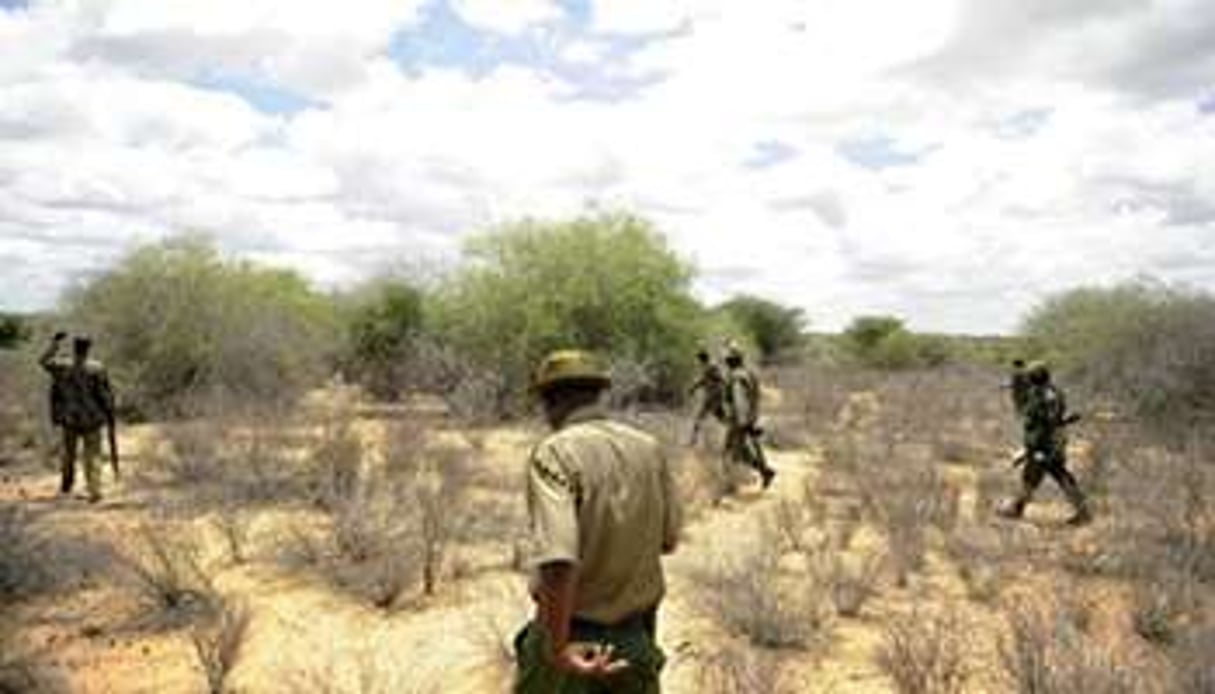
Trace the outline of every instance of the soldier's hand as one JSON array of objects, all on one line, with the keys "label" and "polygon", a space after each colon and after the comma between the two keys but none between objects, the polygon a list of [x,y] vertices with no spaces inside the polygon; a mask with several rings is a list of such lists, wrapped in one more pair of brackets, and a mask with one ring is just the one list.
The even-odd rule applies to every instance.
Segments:
[{"label": "soldier's hand", "polygon": [[614,657],[614,647],[609,644],[581,642],[574,642],[567,645],[558,655],[558,665],[561,669],[583,677],[601,678],[615,675],[630,666],[626,659]]}]

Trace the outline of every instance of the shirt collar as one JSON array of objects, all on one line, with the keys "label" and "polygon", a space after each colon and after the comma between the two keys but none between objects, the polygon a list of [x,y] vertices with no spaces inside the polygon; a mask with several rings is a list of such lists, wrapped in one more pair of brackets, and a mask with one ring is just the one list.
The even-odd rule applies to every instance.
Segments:
[{"label": "shirt collar", "polygon": [[607,414],[606,407],[601,403],[593,403],[576,408],[570,412],[563,423],[562,428],[581,423],[606,418]]}]

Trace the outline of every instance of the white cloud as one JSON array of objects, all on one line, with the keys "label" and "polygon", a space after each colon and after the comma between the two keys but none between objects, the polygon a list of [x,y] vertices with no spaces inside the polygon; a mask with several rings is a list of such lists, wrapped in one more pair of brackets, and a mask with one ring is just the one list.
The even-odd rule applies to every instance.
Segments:
[{"label": "white cloud", "polygon": [[[1215,31],[1188,0],[1155,3],[991,0],[764,2],[755,3],[598,1],[587,34],[557,27],[560,58],[585,70],[587,83],[570,85],[542,68],[501,65],[475,77],[454,67],[401,69],[385,53],[394,33],[415,23],[420,2],[306,3],[228,1],[184,6],[117,0],[40,5],[30,12],[0,14],[0,257],[48,268],[38,280],[25,271],[0,275],[0,298],[23,305],[45,305],[65,278],[102,267],[131,244],[183,229],[211,231],[227,249],[299,267],[324,282],[353,282],[399,257],[450,257],[464,232],[521,215],[568,215],[594,204],[627,206],[650,217],[702,270],[700,289],[708,300],[745,290],[803,306],[819,327],[837,327],[859,312],[896,312],[922,329],[1005,330],[1046,291],[1147,272],[1215,288],[1215,117],[1199,113],[1200,71],[1215,53]],[[266,115],[233,94],[189,84],[197,71],[246,71],[324,102],[297,113]],[[518,38],[560,18],[558,6],[538,0],[521,4],[460,1],[454,8],[472,25]],[[605,75],[651,78],[638,91],[610,101],[569,98]],[[647,35],[634,53],[622,48],[621,34]]]},{"label": "white cloud", "polygon": [[463,20],[476,28],[506,34],[516,34],[536,25],[559,20],[564,15],[561,6],[554,0],[450,0],[453,8]]}]

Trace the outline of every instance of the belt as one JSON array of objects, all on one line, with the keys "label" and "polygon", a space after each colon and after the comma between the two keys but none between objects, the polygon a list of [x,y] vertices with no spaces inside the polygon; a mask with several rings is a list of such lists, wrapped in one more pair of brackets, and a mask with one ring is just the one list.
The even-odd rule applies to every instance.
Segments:
[{"label": "belt", "polygon": [[657,606],[628,615],[623,619],[610,623],[606,623],[575,616],[571,619],[571,631],[595,632],[616,631],[626,631],[643,630],[652,635],[656,629]]}]

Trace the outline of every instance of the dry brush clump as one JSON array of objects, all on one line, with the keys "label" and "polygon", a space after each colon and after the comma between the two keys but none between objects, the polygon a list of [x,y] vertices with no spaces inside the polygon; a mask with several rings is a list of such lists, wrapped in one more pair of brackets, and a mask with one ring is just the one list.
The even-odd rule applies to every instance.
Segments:
[{"label": "dry brush clump", "polygon": [[1099,639],[1091,630],[1088,609],[1077,609],[1054,597],[1042,594],[1030,601],[1026,599],[1013,603],[1006,612],[1007,630],[999,642],[1000,665],[1007,685],[1018,694],[1059,694],[1079,692],[1137,693],[1158,691],[1151,673],[1113,643]]},{"label": "dry brush clump", "polygon": [[387,610],[397,607],[403,597],[415,590],[429,596],[436,591],[455,543],[467,535],[472,511],[468,499],[471,464],[465,451],[450,449],[390,448],[388,455],[398,452],[404,457],[388,458],[383,469],[355,483],[352,497],[335,499],[317,533],[299,529],[290,537],[283,557],[289,564],[302,563],[319,567],[335,584],[362,597],[376,607]]},{"label": "dry brush clump", "polygon": [[206,678],[208,691],[212,694],[224,694],[230,676],[247,642],[251,620],[251,613],[247,605],[230,599],[222,599],[210,619],[193,627],[190,634],[191,645],[198,664]]},{"label": "dry brush clump", "polygon": [[115,557],[113,549],[109,544],[87,535],[75,536],[52,532],[40,526],[34,513],[17,504],[0,504],[0,607],[7,602],[24,600],[34,596],[66,592],[92,584],[108,576]]},{"label": "dry brush clump", "polygon": [[280,409],[259,408],[167,424],[160,433],[165,443],[142,481],[180,491],[200,505],[224,507],[289,503],[308,499],[316,474],[309,466],[308,438],[286,412]]},{"label": "dry brush clump", "polygon": [[892,680],[895,690],[901,694],[953,694],[966,691],[972,668],[970,661],[968,628],[957,609],[947,606],[944,612],[928,612],[921,609],[893,617],[884,624],[883,639],[876,655],[878,665]]},{"label": "dry brush clump", "polygon": [[788,573],[783,566],[779,538],[768,531],[732,555],[720,555],[692,569],[689,575],[699,590],[697,603],[712,617],[756,646],[769,649],[798,649],[816,651],[828,643],[834,625],[826,599],[815,582]]},{"label": "dry brush clump", "polygon": [[731,642],[709,652],[698,655],[696,683],[700,692],[707,694],[774,694],[780,690],[781,663],[777,654],[743,644]]},{"label": "dry brush clump", "polygon": [[143,522],[135,530],[136,543],[125,561],[125,571],[121,574],[145,605],[154,611],[154,622],[174,626],[212,613],[219,603],[219,595],[216,591],[211,570],[205,561],[202,544],[193,529],[185,523],[156,522]]},{"label": "dry brush clump", "polygon": [[927,530],[933,526],[946,533],[955,527],[959,514],[960,490],[947,482],[931,461],[913,455],[901,455],[902,449],[888,440],[882,448],[886,451],[880,458],[869,461],[860,486],[866,509],[886,535],[889,554],[897,585],[906,586],[911,574],[922,569],[928,546]]},{"label": "dry brush clump", "polygon": [[824,552],[811,558],[811,577],[829,597],[837,615],[852,618],[858,617],[867,602],[878,593],[879,585],[885,569],[886,559],[884,555],[875,551],[848,553],[828,547]]}]

